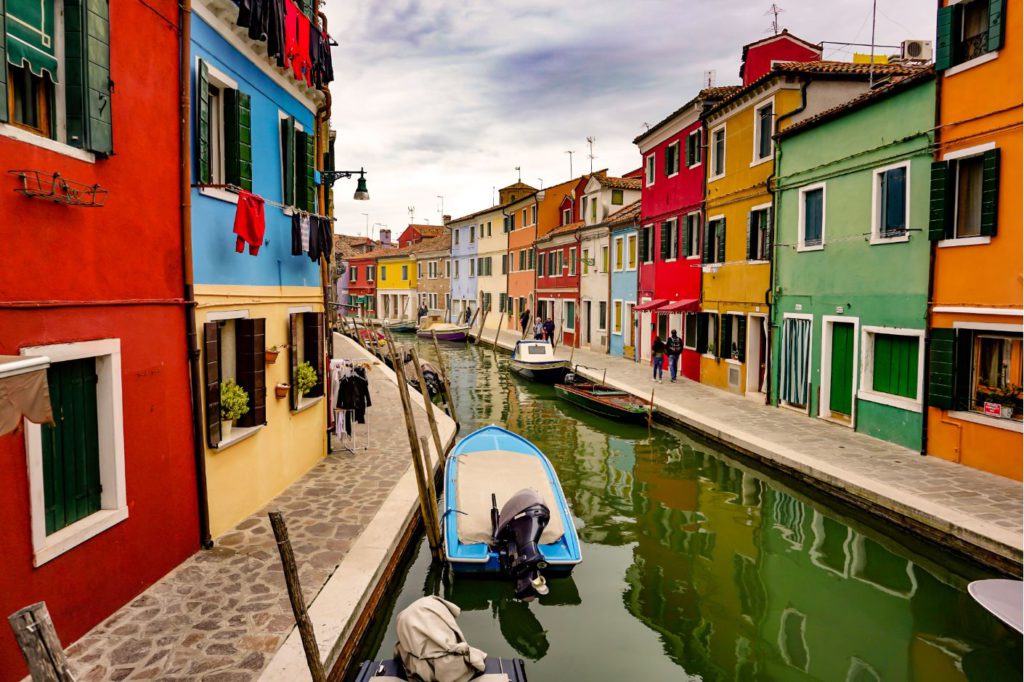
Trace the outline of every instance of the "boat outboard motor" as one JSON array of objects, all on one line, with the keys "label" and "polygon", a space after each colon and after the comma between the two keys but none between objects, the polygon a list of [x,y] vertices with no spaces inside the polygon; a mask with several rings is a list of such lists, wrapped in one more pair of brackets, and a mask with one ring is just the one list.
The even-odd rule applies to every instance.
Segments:
[{"label": "boat outboard motor", "polygon": [[541,536],[550,519],[550,511],[538,492],[528,488],[516,492],[498,512],[496,498],[492,493],[492,519],[493,533],[503,570],[516,580],[515,598],[527,601],[548,593],[546,582],[540,571],[547,565],[537,546]]}]

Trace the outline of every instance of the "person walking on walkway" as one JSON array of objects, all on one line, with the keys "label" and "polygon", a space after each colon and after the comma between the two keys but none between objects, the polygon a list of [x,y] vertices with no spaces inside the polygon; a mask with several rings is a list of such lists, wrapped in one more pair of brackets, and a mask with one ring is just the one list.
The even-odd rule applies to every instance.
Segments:
[{"label": "person walking on walkway", "polygon": [[666,343],[666,349],[668,357],[670,376],[670,382],[676,382],[678,366],[683,347],[682,340],[678,335],[676,330],[672,330],[669,338]]},{"label": "person walking on walkway", "polygon": [[544,328],[542,320],[538,318],[535,323],[534,328],[534,340],[544,340]]},{"label": "person walking on walkway", "polygon": [[552,343],[554,333],[555,329],[555,325],[552,319],[548,318],[544,323],[543,327],[545,339],[550,343]]},{"label": "person walking on walkway", "polygon": [[522,336],[525,338],[529,327],[530,313],[528,310],[524,310],[520,316],[520,323],[522,331]]},{"label": "person walking on walkway", "polygon": [[652,344],[653,380],[662,383],[663,369],[666,347],[665,343],[661,340],[660,336],[656,335]]}]

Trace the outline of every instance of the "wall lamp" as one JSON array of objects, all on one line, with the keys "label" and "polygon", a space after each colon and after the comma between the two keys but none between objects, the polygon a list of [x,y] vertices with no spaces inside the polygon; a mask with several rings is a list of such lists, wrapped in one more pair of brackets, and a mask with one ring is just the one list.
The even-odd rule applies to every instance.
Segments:
[{"label": "wall lamp", "polygon": [[353,196],[353,200],[369,200],[369,196],[365,176],[365,170],[361,168],[359,171],[342,171],[336,170],[326,171],[321,171],[321,177],[324,185],[332,187],[335,181],[340,178],[350,179],[353,175],[358,174],[357,188]]}]

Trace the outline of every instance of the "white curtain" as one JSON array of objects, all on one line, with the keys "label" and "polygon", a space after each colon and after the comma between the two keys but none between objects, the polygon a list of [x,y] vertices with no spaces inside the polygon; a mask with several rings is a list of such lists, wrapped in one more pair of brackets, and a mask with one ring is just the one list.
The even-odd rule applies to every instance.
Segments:
[{"label": "white curtain", "polygon": [[802,406],[807,404],[808,390],[809,360],[811,339],[811,320],[800,318],[786,318],[783,325],[782,344],[783,363],[781,368],[780,387],[780,397],[789,403]]}]

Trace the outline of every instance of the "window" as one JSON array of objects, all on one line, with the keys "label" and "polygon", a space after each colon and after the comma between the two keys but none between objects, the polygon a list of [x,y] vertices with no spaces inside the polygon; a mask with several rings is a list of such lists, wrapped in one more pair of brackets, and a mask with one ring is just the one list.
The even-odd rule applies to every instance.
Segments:
[{"label": "window", "polygon": [[773,157],[772,137],[773,131],[773,102],[769,102],[755,109],[754,162],[759,162]]},{"label": "window", "polygon": [[387,274],[386,267],[388,266],[382,265],[380,267],[380,279],[382,280],[386,280],[387,278]]},{"label": "window", "polygon": [[424,278],[423,277],[423,263],[421,262],[417,262],[417,277],[420,279]]},{"label": "window", "polygon": [[706,221],[704,233],[704,246],[702,256],[702,263],[724,263],[726,258],[726,221],[724,217],[716,217]]},{"label": "window", "polygon": [[582,209],[581,213],[584,220],[588,217],[588,208],[590,204],[590,197],[585,195],[582,199]]},{"label": "window", "polygon": [[461,261],[458,260],[454,261],[454,277],[459,279],[460,275],[460,262]]},{"label": "window", "polygon": [[704,313],[699,313],[696,332],[696,341],[695,348],[698,353],[711,355],[715,355],[718,348],[718,313],[706,312]]},{"label": "window", "polygon": [[711,178],[719,178],[725,174],[725,159],[726,149],[725,145],[726,127],[723,125],[711,131]]},{"label": "window", "polygon": [[409,281],[409,265],[401,265],[401,277],[402,281]]},{"label": "window", "polygon": [[474,243],[476,235],[476,226],[470,226],[468,230],[469,236],[469,243]]},{"label": "window", "polygon": [[451,276],[451,263],[450,259],[446,259],[445,262],[445,278],[450,278]]},{"label": "window", "polygon": [[526,270],[526,250],[519,250],[519,270],[521,271]]},{"label": "window", "polygon": [[679,173],[679,142],[676,141],[669,145],[665,149],[664,167],[666,177],[671,177]]},{"label": "window", "polygon": [[488,237],[492,236],[492,221],[488,221],[486,225],[486,233]]},{"label": "window", "polygon": [[568,266],[565,260],[565,253],[563,249],[559,249],[557,252],[557,273],[560,277],[562,275]]},{"label": "window", "polygon": [[572,213],[571,209],[567,208],[562,211],[562,225],[569,225],[572,221]]},{"label": "window", "polygon": [[825,185],[821,184],[799,189],[799,221],[798,250],[817,250],[823,248],[824,242],[825,218]]},{"label": "window", "polygon": [[487,292],[482,294],[482,307],[485,312],[492,311],[492,294]]},{"label": "window", "polygon": [[686,313],[684,321],[684,347],[691,350],[696,349],[697,339],[697,327],[699,315],[695,313]]},{"label": "window", "polygon": [[863,340],[862,363],[859,398],[903,408],[920,411],[920,395],[923,342],[924,330],[905,330],[877,327],[862,327]]},{"label": "window", "polygon": [[995,236],[997,232],[1000,173],[1000,150],[991,144],[947,154],[946,160],[932,164],[929,235],[932,240],[953,239],[964,239]]},{"label": "window", "polygon": [[770,237],[771,207],[762,207],[751,210],[748,216],[747,248],[746,255],[748,261],[765,261],[770,259]]},{"label": "window", "polygon": [[524,227],[528,225],[529,225],[528,218],[528,209],[523,207],[522,212],[522,224]]},{"label": "window", "polygon": [[477,276],[477,262],[475,258],[470,258],[468,262],[468,274],[471,278]]},{"label": "window", "polygon": [[645,185],[649,187],[653,185],[655,181],[655,154],[652,154],[646,157],[646,180]]},{"label": "window", "polygon": [[549,277],[561,275],[561,264],[557,254],[553,251],[549,251],[547,254],[547,261],[546,266],[547,274]]},{"label": "window", "polygon": [[576,313],[576,305],[574,301],[564,301],[564,309],[565,331],[575,331]]},{"label": "window", "polygon": [[679,248],[679,238],[678,219],[673,218],[661,223],[660,244],[660,253],[662,261],[671,261],[677,259]]},{"label": "window", "polygon": [[744,315],[730,313],[722,316],[722,337],[724,345],[721,349],[720,356],[741,362],[745,362],[746,319]]},{"label": "window", "polygon": [[872,241],[906,238],[909,220],[909,200],[908,196],[909,186],[908,180],[909,164],[905,163],[900,165],[881,169],[874,171]]},{"label": "window", "polygon": [[453,231],[454,241],[454,245],[458,246],[460,242],[460,234],[462,230],[460,229],[456,229],[454,230]]},{"label": "window", "polygon": [[375,265],[366,265],[366,280],[371,283],[374,281],[375,269]]},{"label": "window", "polygon": [[577,273],[577,261],[576,256],[577,252],[576,248],[570,248],[569,251],[569,264],[568,262],[569,274],[571,276],[575,276]]},{"label": "window", "polygon": [[608,306],[607,301],[598,301],[598,322],[597,327],[598,331],[607,331],[607,308]]},{"label": "window", "polygon": [[590,206],[590,216],[591,224],[596,223],[598,219],[598,204],[597,197],[591,197]]},{"label": "window", "polygon": [[637,266],[637,235],[629,235],[627,238],[627,254],[628,270],[635,270]]},{"label": "window", "polygon": [[479,236],[481,239],[484,238],[485,234],[485,224],[481,223],[479,226]]},{"label": "window", "polygon": [[508,308],[508,297],[506,293],[502,292],[499,295],[499,310],[503,312],[511,312]]},{"label": "window", "polygon": [[613,302],[613,318],[612,322],[613,330],[613,334],[622,334],[622,325],[623,303],[620,299]]},{"label": "window", "polygon": [[60,3],[55,0],[35,0],[31,2],[7,2],[5,29],[0,30],[0,53],[6,43],[6,59],[0,58],[0,121],[55,141],[104,155],[112,152],[111,80],[108,38],[109,32],[108,3]]},{"label": "window", "polygon": [[508,254],[502,254],[501,259],[501,274],[506,275],[508,272],[508,262],[510,258]]},{"label": "window", "polygon": [[654,259],[654,248],[653,244],[654,234],[654,225],[648,225],[641,228],[639,234],[639,257],[641,263],[651,263]]},{"label": "window", "polygon": [[687,135],[686,158],[686,165],[691,168],[699,165],[702,159],[701,136],[701,130],[698,128]]},{"label": "window", "polygon": [[982,198],[984,169],[981,157],[977,156],[959,160],[956,165],[956,204],[955,233],[957,237],[979,236],[981,232]]},{"label": "window", "polygon": [[687,257],[700,257],[700,213],[696,212],[685,215],[684,222],[685,226],[683,238],[684,247],[684,255]]},{"label": "window", "polygon": [[224,148],[225,142],[223,97],[221,89],[210,83],[207,90],[207,99],[209,108],[208,117],[208,165],[206,182],[213,184],[225,184],[225,155]]},{"label": "window", "polygon": [[622,271],[624,267],[624,262],[623,258],[624,252],[624,241],[622,237],[616,237],[614,241],[615,257],[614,265],[616,271]]},{"label": "window", "polygon": [[531,206],[531,224],[535,225],[537,222],[537,212],[538,208],[536,204]]},{"label": "window", "polygon": [[504,214],[503,219],[503,232],[507,233],[511,231],[511,225],[510,216]]},{"label": "window", "polygon": [[614,205],[622,205],[624,202],[624,194],[623,190],[619,189],[613,189],[611,195],[611,203]]},{"label": "window", "polygon": [[536,248],[531,248],[527,250],[528,256],[528,269],[534,269],[534,264],[536,253]]},{"label": "window", "polygon": [[978,59],[1001,49],[1005,30],[1005,11],[1006,3],[1002,0],[972,0],[967,2],[956,3],[939,9],[937,24],[937,37],[935,62],[937,71],[942,71],[954,66]]},{"label": "window", "polygon": [[932,329],[929,393],[929,405],[946,409],[996,414],[997,407],[1012,408],[1012,418],[1020,422],[1024,411],[1021,388],[1024,383],[1024,364],[1022,360],[1022,336],[1020,331],[1006,331],[962,329]]},{"label": "window", "polygon": [[582,272],[583,275],[588,275],[590,270],[589,263],[589,249],[583,249],[582,252],[581,262]]},{"label": "window", "polygon": [[[601,269],[600,271],[605,273],[609,271],[609,250],[608,246],[601,246]],[[621,239],[619,239],[620,246],[619,247],[621,257]]]},{"label": "window", "polygon": [[350,279],[351,283],[356,283],[358,280],[358,267],[352,267],[350,271]]}]

